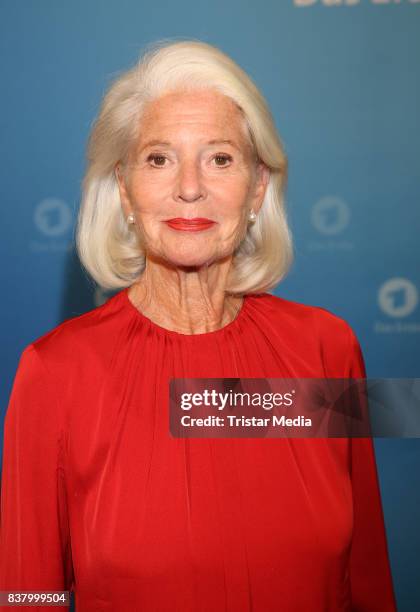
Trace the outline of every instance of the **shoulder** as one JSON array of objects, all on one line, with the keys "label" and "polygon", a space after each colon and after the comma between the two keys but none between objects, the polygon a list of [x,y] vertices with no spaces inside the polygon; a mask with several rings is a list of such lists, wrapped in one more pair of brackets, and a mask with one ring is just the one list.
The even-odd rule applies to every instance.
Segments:
[{"label": "shoulder", "polygon": [[345,319],[323,307],[305,304],[267,293],[256,295],[253,303],[262,314],[261,322],[272,338],[276,337],[278,341],[286,351],[286,345],[292,353],[300,356],[300,361],[322,364],[322,369],[325,374],[333,376],[347,375],[348,372],[364,372],[363,358],[358,339],[353,329]]},{"label": "shoulder", "polygon": [[119,324],[117,313],[120,301],[118,293],[100,305],[91,309],[84,313],[77,316],[68,318],[42,335],[36,338],[24,349],[22,356],[28,353],[35,353],[48,372],[49,366],[60,365],[64,367],[70,362],[75,363],[78,357],[88,358],[93,355],[106,353],[112,339],[115,335],[113,333]]},{"label": "shoulder", "polygon": [[279,322],[296,325],[296,331],[306,331],[326,338],[332,336],[338,337],[348,340],[354,332],[348,322],[343,318],[329,310],[323,307],[315,305],[310,305],[288,299],[269,293],[254,295],[256,305],[261,299],[261,305],[269,315]]}]

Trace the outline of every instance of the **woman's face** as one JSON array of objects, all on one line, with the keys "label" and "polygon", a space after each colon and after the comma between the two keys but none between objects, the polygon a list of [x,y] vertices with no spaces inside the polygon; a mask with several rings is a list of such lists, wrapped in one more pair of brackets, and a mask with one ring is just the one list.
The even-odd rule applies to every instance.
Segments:
[{"label": "woman's face", "polygon": [[[117,175],[124,214],[133,213],[142,244],[148,254],[179,266],[201,266],[231,255],[246,233],[249,211],[251,206],[257,214],[262,203],[270,173],[263,163],[256,164],[245,130],[241,113],[231,99],[212,89],[193,92],[171,92],[148,104],[141,119],[141,135],[131,154],[128,174],[124,182],[117,168]],[[198,227],[199,231],[191,231],[181,224],[167,224],[168,219],[208,219],[214,223]]]}]

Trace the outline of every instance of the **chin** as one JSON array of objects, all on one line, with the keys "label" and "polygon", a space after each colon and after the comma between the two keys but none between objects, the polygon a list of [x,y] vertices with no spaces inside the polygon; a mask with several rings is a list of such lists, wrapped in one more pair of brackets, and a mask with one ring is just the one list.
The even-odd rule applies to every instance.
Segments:
[{"label": "chin", "polygon": [[213,259],[206,259],[200,258],[200,259],[192,257],[188,259],[186,258],[179,258],[175,259],[171,258],[167,258],[168,262],[175,267],[182,268],[189,268],[194,269],[202,267],[208,265],[214,261]]},{"label": "chin", "polygon": [[165,260],[174,266],[179,267],[188,267],[195,268],[208,265],[218,259],[213,252],[213,254],[208,253],[208,254],[203,253],[199,254],[195,251],[194,253],[188,254],[172,253],[168,253],[163,256]]}]

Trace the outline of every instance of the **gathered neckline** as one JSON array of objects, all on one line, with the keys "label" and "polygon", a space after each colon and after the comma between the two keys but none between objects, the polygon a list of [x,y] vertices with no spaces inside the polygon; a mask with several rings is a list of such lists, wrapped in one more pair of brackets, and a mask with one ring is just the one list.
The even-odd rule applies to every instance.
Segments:
[{"label": "gathered neckline", "polygon": [[130,287],[127,287],[120,291],[126,305],[142,320],[148,323],[153,328],[163,333],[180,338],[204,338],[214,336],[218,334],[222,334],[226,331],[236,327],[244,316],[247,309],[251,295],[244,295],[242,304],[234,319],[227,324],[220,328],[212,331],[205,332],[194,334],[187,334],[168,329],[156,323],[140,311],[131,300],[128,293]]}]

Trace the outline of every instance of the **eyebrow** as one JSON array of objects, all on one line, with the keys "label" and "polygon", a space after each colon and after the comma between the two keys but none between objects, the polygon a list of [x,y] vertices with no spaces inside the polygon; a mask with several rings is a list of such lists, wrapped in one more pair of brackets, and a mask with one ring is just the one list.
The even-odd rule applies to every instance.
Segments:
[{"label": "eyebrow", "polygon": [[[140,152],[149,147],[160,145],[167,146],[171,146],[170,142],[163,141],[156,139],[154,139],[147,142],[143,145],[139,151]],[[233,141],[229,139],[214,139],[207,142],[206,145],[223,144],[228,144],[237,149],[240,150],[239,146]]]}]

